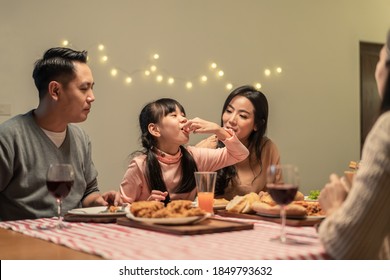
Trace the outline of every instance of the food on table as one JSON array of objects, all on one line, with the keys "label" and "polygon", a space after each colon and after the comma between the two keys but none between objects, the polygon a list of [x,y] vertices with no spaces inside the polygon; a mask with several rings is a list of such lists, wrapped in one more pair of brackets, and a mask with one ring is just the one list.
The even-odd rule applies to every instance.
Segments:
[{"label": "food on table", "polygon": [[226,206],[229,202],[229,200],[227,200],[224,198],[218,198],[214,199],[214,206]]},{"label": "food on table", "polygon": [[306,211],[306,215],[309,216],[321,216],[325,215],[325,213],[322,209],[318,201],[296,201],[292,203],[295,205],[300,205],[304,207]]},{"label": "food on table", "polygon": [[195,216],[202,216],[206,214],[206,212],[197,207],[192,207],[192,201],[188,200],[173,200],[164,207],[164,203],[157,201],[141,201],[133,202],[130,209],[131,213],[136,217],[149,218],[175,218]]},{"label": "food on table", "polygon": [[[256,213],[271,215],[279,215],[280,213],[280,206],[278,205],[271,205],[267,203],[258,201],[258,202],[253,203],[252,208]],[[303,206],[294,204],[295,203],[292,203],[286,206],[285,207],[287,216],[306,216],[306,210]]]},{"label": "food on table", "polygon": [[242,196],[240,196],[236,195],[226,206],[226,210],[229,212],[238,213],[249,213],[253,212],[251,205],[256,201],[259,201],[260,199],[259,195],[253,192],[250,193],[243,196]]},{"label": "food on table", "polygon": [[311,190],[309,193],[308,197],[307,198],[307,199],[312,200],[318,200],[318,197],[320,193],[320,190]]},{"label": "food on table", "polygon": [[[304,201],[302,198],[302,193],[295,197],[295,200],[290,204],[285,207],[287,216],[320,216],[325,215],[321,208],[318,202],[314,202]],[[261,214],[276,215],[280,215],[280,206],[275,203],[272,198],[267,192],[260,192],[260,201],[256,202],[252,204],[252,210],[256,212]]]}]

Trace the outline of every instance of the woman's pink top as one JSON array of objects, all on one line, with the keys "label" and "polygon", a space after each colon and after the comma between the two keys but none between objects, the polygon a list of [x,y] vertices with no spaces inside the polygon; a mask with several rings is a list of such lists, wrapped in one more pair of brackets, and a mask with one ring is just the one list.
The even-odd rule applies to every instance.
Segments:
[{"label": "woman's pink top", "polygon": [[[197,165],[198,171],[215,171],[226,166],[232,165],[245,159],[249,154],[247,149],[238,139],[234,133],[231,137],[224,140],[225,147],[218,149],[199,148],[190,146],[186,147],[188,151],[193,157]],[[146,200],[149,198],[151,192],[145,176],[146,162],[146,155],[141,155],[134,158],[130,163],[120,186],[120,190],[122,198],[125,202],[131,203],[135,201]],[[181,180],[181,174],[182,170],[180,160],[182,155],[180,149],[177,154],[173,155],[166,154],[157,156],[162,172],[163,178],[171,199],[175,200],[179,199],[194,200],[196,196],[196,187],[190,192],[177,194],[172,192],[177,186]]]}]

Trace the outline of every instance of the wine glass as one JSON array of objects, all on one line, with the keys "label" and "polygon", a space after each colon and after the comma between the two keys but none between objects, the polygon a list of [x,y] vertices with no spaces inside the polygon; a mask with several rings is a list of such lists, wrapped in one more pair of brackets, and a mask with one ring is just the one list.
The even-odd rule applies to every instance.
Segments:
[{"label": "wine glass", "polygon": [[57,204],[57,209],[58,217],[57,228],[61,229],[65,227],[62,221],[61,211],[62,209],[62,199],[66,197],[69,193],[74,182],[74,172],[73,168],[71,164],[51,164],[47,172],[46,183],[49,192],[55,197]]},{"label": "wine glass", "polygon": [[285,231],[286,217],[286,212],[285,207],[293,201],[296,194],[298,190],[299,182],[299,175],[298,168],[294,165],[289,164],[285,165],[272,165],[268,167],[267,174],[267,190],[271,196],[274,201],[280,206],[280,215],[282,219],[281,230],[280,236],[274,239],[279,241],[285,243],[289,241],[286,237]]}]

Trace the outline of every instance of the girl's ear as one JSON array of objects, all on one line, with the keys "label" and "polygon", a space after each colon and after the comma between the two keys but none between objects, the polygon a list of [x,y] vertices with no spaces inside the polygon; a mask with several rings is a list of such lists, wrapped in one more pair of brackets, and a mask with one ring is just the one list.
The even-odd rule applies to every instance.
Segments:
[{"label": "girl's ear", "polygon": [[151,135],[155,137],[160,137],[161,135],[159,128],[156,124],[152,123],[151,122],[148,126],[148,130]]}]

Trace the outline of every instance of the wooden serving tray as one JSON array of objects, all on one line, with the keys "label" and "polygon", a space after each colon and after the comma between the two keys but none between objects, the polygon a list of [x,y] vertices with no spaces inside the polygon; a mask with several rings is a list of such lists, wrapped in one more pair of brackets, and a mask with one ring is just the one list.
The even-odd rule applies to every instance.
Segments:
[{"label": "wooden serving tray", "polygon": [[[225,217],[237,218],[248,219],[261,220],[273,222],[281,224],[281,218],[279,217],[268,217],[255,214],[254,214],[232,213],[225,210],[218,210],[214,212],[218,215]],[[293,219],[287,218],[286,221],[286,225],[291,226],[313,226],[321,222],[323,218],[322,217],[318,217],[312,216],[314,217],[305,217]]]},{"label": "wooden serving tray", "polygon": [[213,218],[209,218],[196,224],[188,225],[163,225],[147,223],[140,222],[131,220],[126,217],[117,218],[117,224],[131,227],[143,229],[165,233],[179,235],[191,235],[206,234],[224,232],[244,230],[249,230],[254,228],[254,225],[252,223],[248,223],[232,221],[227,221]]}]

